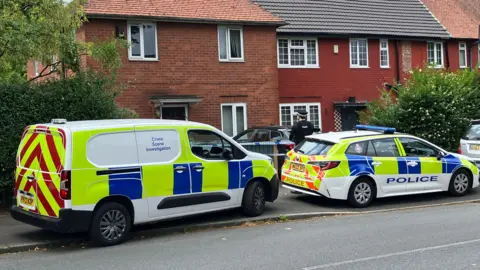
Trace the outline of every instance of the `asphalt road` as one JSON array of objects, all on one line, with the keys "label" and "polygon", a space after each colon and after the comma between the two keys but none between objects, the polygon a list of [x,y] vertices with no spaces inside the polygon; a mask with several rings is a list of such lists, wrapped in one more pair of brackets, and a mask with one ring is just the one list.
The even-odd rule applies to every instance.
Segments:
[{"label": "asphalt road", "polygon": [[206,269],[211,270],[220,269],[343,269],[480,269],[480,204],[472,203],[460,205],[420,209],[405,211],[326,218],[251,227],[222,229],[166,236],[148,240],[129,242],[119,246],[107,248],[66,249],[13,254],[0,256],[0,269],[83,269]]}]

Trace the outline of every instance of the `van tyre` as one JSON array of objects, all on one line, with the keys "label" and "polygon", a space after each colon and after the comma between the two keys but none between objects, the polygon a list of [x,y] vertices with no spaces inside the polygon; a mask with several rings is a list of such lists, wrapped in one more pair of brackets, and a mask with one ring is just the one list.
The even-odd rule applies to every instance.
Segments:
[{"label": "van tyre", "polygon": [[464,196],[468,191],[470,187],[472,182],[472,178],[468,172],[464,169],[458,169],[452,176],[449,186],[449,192],[454,196]]},{"label": "van tyre", "polygon": [[94,213],[90,230],[90,239],[95,245],[102,246],[109,246],[116,245],[126,240],[129,234],[131,227],[131,217],[129,212],[126,207],[121,204],[114,202],[107,202],[99,207]]},{"label": "van tyre", "polygon": [[263,184],[259,181],[255,181],[248,185],[244,193],[242,205],[243,209],[243,212],[247,215],[252,217],[261,215],[264,211],[266,202],[265,197],[265,188]]},{"label": "van tyre", "polygon": [[350,205],[357,208],[361,208],[369,206],[376,196],[376,192],[375,187],[372,181],[373,180],[363,177],[355,180],[352,184],[349,190],[348,197],[347,199]]}]

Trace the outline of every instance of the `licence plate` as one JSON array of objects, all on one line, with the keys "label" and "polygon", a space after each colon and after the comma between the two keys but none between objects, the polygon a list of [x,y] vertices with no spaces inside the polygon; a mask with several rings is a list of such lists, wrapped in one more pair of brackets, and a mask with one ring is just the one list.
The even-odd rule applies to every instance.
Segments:
[{"label": "licence plate", "polygon": [[476,144],[474,145],[470,145],[470,150],[480,151],[480,145]]},{"label": "licence plate", "polygon": [[306,182],[301,180],[295,179],[288,177],[286,177],[284,181],[286,183],[301,187],[306,188],[308,188],[308,186]]},{"label": "licence plate", "polygon": [[19,205],[23,207],[28,209],[33,210],[35,209],[35,203],[33,195],[32,197],[23,194],[19,194]]},{"label": "licence plate", "polygon": [[292,163],[292,170],[300,172],[303,172],[305,169],[305,165],[303,164]]}]

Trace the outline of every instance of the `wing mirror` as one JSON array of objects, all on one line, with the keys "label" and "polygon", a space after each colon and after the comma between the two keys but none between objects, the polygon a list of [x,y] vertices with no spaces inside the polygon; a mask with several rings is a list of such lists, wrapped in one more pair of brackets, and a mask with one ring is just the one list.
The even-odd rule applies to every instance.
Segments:
[{"label": "wing mirror", "polygon": [[222,154],[222,157],[226,160],[232,160],[233,158],[233,154],[231,150],[227,149],[225,149]]},{"label": "wing mirror", "polygon": [[437,160],[441,160],[445,155],[446,154],[442,152],[438,152],[437,156]]}]

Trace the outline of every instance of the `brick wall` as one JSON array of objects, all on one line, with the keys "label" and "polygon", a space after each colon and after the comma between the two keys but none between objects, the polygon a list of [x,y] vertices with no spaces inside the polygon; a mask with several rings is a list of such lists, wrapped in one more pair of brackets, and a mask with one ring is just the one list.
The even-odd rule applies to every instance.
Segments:
[{"label": "brick wall", "polygon": [[[188,112],[189,120],[203,122],[221,128],[221,104],[241,102],[247,104],[247,112],[248,126],[274,124],[278,123],[278,74],[276,62],[276,27],[264,26],[244,26],[244,47],[245,63],[229,63],[219,62],[218,48],[217,25],[206,24],[165,23],[161,22],[157,24],[159,61],[129,61],[127,49],[123,51],[123,66],[119,71],[120,82],[128,82],[128,89],[122,93],[118,99],[120,105],[133,109],[139,113],[141,117],[156,117],[155,110],[149,102],[149,97],[157,95],[197,95],[203,98],[202,102],[190,108]],[[120,21],[91,19],[85,26],[85,39],[90,42],[94,37],[104,38],[112,34],[117,26],[127,34],[127,21]],[[88,66],[96,66],[92,59],[88,59]]]}]

